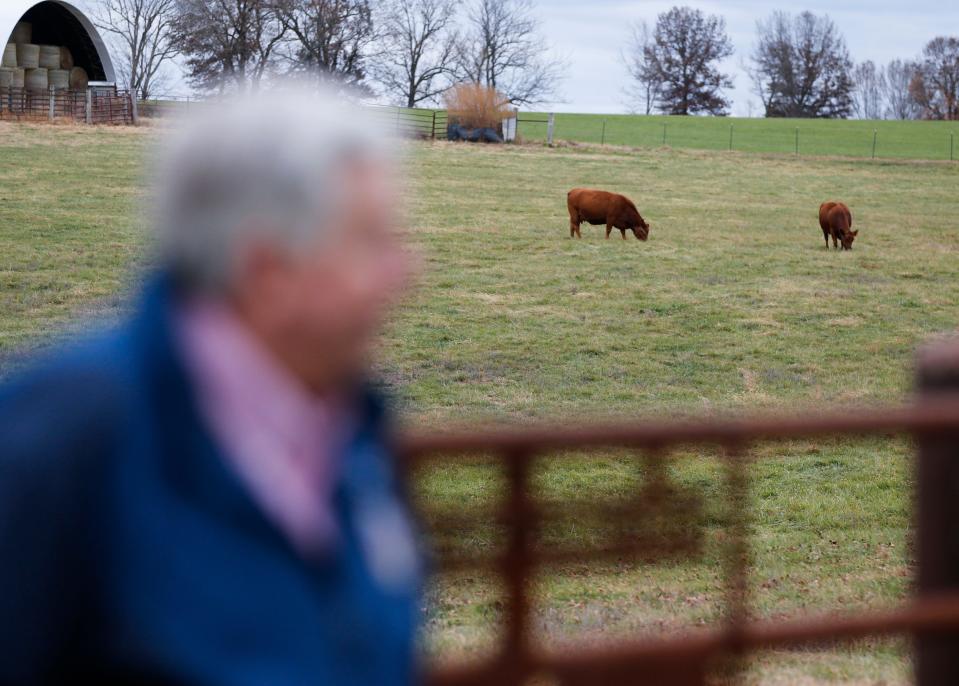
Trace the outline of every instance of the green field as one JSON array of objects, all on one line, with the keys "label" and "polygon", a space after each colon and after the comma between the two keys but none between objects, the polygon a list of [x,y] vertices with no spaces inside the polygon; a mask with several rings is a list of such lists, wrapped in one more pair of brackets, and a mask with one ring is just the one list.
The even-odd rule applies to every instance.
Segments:
[{"label": "green field", "polygon": [[[731,128],[733,151],[795,154],[797,128],[799,132],[798,150],[801,155],[872,157],[874,132],[876,158],[942,160],[959,159],[959,127],[956,122],[935,122],[744,118],[573,114],[556,114],[554,140],[638,147],[659,147],[665,144],[670,147],[709,150],[729,150]],[[540,113],[521,113],[518,129],[521,138],[530,141],[546,141],[547,124],[522,120],[545,120],[547,115]]]},{"label": "green field", "polygon": [[[384,335],[378,370],[407,424],[436,431],[478,421],[583,421],[739,410],[791,410],[898,402],[911,390],[913,350],[924,341],[953,331],[959,318],[959,165],[661,149],[635,151],[613,147],[476,146],[411,143],[405,194],[412,241],[429,268]],[[91,313],[112,316],[121,306],[130,263],[143,265],[146,241],[136,213],[143,153],[150,134],[113,129],[2,127],[0,133],[0,358],[18,366],[20,351]],[[910,445],[900,439],[844,439],[757,446],[751,491],[752,599],[757,615],[778,618],[828,610],[891,605],[909,588]],[[544,575],[538,584],[536,639],[549,646],[586,645],[615,638],[697,627],[716,619],[722,596],[719,550],[725,537],[722,474],[712,453],[686,450],[670,468],[676,484],[703,499],[704,551],[686,563],[646,565],[627,560],[601,567],[570,566]],[[849,647],[763,654],[750,666],[750,681],[766,683],[902,683],[910,679],[906,644],[873,640]],[[493,581],[475,574],[441,579],[431,588],[425,644],[440,657],[473,655],[488,648],[502,605]],[[497,473],[484,463],[430,470],[416,482],[416,493],[429,509],[467,512],[477,519],[440,545],[473,551],[495,547],[495,529],[484,517],[500,494]],[[537,472],[536,493],[556,505],[616,501],[642,485],[643,471],[628,454],[566,455]],[[583,240],[569,240],[564,193],[579,184],[630,194],[652,227],[649,242],[602,238],[601,228],[583,226]],[[818,204],[829,197],[848,202],[860,233],[852,253],[826,250],[816,219]],[[585,522],[568,522],[548,534],[576,544],[594,541],[603,527]]]}]

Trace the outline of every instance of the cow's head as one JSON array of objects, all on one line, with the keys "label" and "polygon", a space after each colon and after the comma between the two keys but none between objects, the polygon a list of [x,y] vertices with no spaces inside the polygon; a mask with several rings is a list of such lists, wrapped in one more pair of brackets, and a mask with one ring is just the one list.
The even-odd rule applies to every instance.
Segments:
[{"label": "cow's head", "polygon": [[851,250],[853,241],[858,234],[858,230],[854,231],[848,229],[843,231],[841,238],[841,242],[843,250]]},{"label": "cow's head", "polygon": [[639,215],[637,213],[638,221],[634,224],[633,229],[634,235],[641,240],[646,241],[648,238],[650,227],[648,223]]}]

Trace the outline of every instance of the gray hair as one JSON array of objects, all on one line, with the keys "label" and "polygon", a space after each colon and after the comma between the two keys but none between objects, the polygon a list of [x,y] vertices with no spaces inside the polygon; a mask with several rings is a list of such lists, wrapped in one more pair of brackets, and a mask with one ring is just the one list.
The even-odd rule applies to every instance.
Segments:
[{"label": "gray hair", "polygon": [[223,291],[231,285],[242,247],[255,239],[291,253],[300,247],[320,242],[340,209],[338,188],[343,180],[343,165],[354,160],[387,158],[389,149],[368,116],[330,91],[287,88],[266,94],[206,105],[201,113],[181,122],[171,144],[160,155],[154,218],[161,261],[187,289],[211,292]]}]

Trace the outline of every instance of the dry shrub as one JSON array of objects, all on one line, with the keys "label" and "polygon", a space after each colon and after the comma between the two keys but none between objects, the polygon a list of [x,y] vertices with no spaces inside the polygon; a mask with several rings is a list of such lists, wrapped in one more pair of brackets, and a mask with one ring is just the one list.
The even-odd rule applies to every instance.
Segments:
[{"label": "dry shrub", "polygon": [[444,101],[450,121],[454,122],[466,128],[497,128],[503,119],[511,115],[508,100],[493,88],[473,83],[463,83],[452,87],[444,96]]}]

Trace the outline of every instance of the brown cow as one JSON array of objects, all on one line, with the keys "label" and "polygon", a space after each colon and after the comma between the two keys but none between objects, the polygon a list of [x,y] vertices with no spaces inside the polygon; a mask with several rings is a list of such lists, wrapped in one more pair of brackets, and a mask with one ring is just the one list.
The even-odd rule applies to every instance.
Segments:
[{"label": "brown cow", "polygon": [[825,202],[820,206],[819,215],[819,222],[824,235],[827,250],[829,246],[829,238],[832,237],[833,247],[838,248],[840,242],[843,250],[851,250],[853,242],[859,231],[852,231],[852,218],[849,208],[841,202]]},{"label": "brown cow", "polygon": [[638,240],[648,240],[649,226],[641,216],[633,202],[622,195],[599,190],[576,188],[567,193],[567,204],[570,217],[570,237],[581,237],[580,224],[585,221],[592,225],[606,225],[606,239],[610,237],[611,230],[615,227],[621,231],[622,237],[625,241],[627,230],[632,230]]}]

